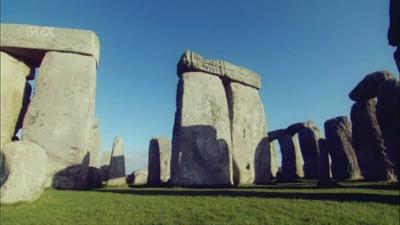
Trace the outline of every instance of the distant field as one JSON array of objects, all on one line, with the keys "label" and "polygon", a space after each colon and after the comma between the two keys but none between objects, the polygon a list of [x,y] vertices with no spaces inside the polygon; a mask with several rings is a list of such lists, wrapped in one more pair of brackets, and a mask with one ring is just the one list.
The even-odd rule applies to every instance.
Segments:
[{"label": "distant field", "polygon": [[68,224],[166,224],[174,225],[185,224],[247,224],[251,225],[260,224],[306,224],[332,224],[383,225],[400,224],[400,205],[399,186],[382,183],[348,182],[342,183],[336,188],[316,188],[314,183],[296,183],[265,186],[250,186],[227,189],[195,189],[173,188],[106,188],[88,191],[57,191],[49,188],[38,202],[27,204],[19,204],[0,207],[1,213],[0,225],[21,224],[47,225]]}]

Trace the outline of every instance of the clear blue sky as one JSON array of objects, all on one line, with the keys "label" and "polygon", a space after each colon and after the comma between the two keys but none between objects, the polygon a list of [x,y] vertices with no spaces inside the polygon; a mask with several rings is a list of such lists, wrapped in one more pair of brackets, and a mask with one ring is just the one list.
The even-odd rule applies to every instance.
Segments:
[{"label": "clear blue sky", "polygon": [[387,45],[388,10],[389,0],[337,0],[333,1],[309,0],[300,1],[296,0],[224,1],[195,1],[185,0],[155,1],[77,1],[1,0],[1,22],[22,23],[61,27],[89,29],[96,32],[101,42],[101,56],[98,78],[96,109],[100,122],[102,150],[110,150],[114,135],[124,137],[128,172],[146,166],[148,142],[152,136],[171,136],[175,109],[175,92],[178,79],[176,75],[176,63],[185,49],[190,49],[210,58],[220,58],[249,68],[262,75],[262,87],[260,94],[266,111],[269,130],[278,129],[299,121],[313,120],[323,129],[323,123],[326,119],[341,115],[348,115],[352,103],[347,96],[352,87],[368,73],[384,69],[396,72],[392,56],[393,49]]}]

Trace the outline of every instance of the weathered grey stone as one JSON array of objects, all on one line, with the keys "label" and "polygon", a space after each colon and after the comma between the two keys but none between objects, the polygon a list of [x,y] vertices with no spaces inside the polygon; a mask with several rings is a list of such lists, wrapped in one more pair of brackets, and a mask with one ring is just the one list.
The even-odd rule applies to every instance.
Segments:
[{"label": "weathered grey stone", "polygon": [[7,144],[3,149],[2,152],[5,164],[3,170],[7,177],[1,188],[1,195],[0,202],[3,204],[7,204],[19,202],[33,201],[40,197],[43,192],[46,179],[46,171],[47,155],[46,151],[37,144],[25,141],[18,141]]},{"label": "weathered grey stone", "polygon": [[394,180],[393,176],[394,172],[393,166],[386,154],[384,141],[382,137],[380,128],[376,116],[376,107],[377,101],[376,98],[365,101],[356,102],[352,107],[351,111],[352,133],[353,146],[356,152],[361,172],[365,180]]},{"label": "weathered grey stone", "polygon": [[96,119],[93,119],[93,123],[91,128],[90,137],[90,149],[89,147],[90,159],[89,166],[94,167],[99,167],[99,161],[98,161],[100,150],[100,139],[99,126],[99,122],[98,118],[94,118]]},{"label": "weathered grey stone", "polygon": [[168,138],[162,137],[152,138],[149,145],[149,151],[148,174],[148,184],[152,186],[157,186],[168,182],[170,177],[170,171],[171,149],[171,144]]},{"label": "weathered grey stone", "polygon": [[281,136],[284,135],[285,131],[285,129],[281,129],[277,130],[268,132],[268,138],[271,142],[277,139]]},{"label": "weathered grey stone", "polygon": [[141,185],[146,185],[148,180],[148,171],[146,170],[137,170],[139,171],[135,171],[129,175],[128,175],[126,179],[126,183],[130,186]]},{"label": "weathered grey stone", "polygon": [[107,185],[112,186],[119,186],[125,184],[125,165],[124,148],[123,139],[119,137],[115,137],[114,139],[109,170],[109,175],[107,183]]},{"label": "weathered grey stone", "polygon": [[198,54],[187,50],[182,56],[178,64],[178,77],[187,72],[204,72],[204,73],[216,75],[225,79],[238,82],[247,85],[251,86],[258,89],[261,87],[261,80],[259,75],[250,70],[246,68],[237,66],[225,61],[221,60],[211,60],[204,58]]},{"label": "weathered grey stone", "polygon": [[80,188],[85,187],[85,183],[88,170],[89,161],[88,152],[90,144],[90,132],[94,115],[94,105],[96,78],[96,65],[94,57],[67,53],[51,52],[47,52],[40,69],[39,76],[36,82],[36,89],[24,121],[24,125],[23,140],[31,141],[38,144],[46,150],[49,158],[47,172],[49,179],[47,185],[53,184],[59,188]]},{"label": "weathered grey stone", "polygon": [[280,179],[286,180],[295,179],[295,178],[304,176],[302,165],[301,153],[297,143],[296,137],[288,134],[284,134],[284,135],[279,136],[278,141],[280,145],[282,160],[282,171]]},{"label": "weathered grey stone", "polygon": [[351,123],[347,117],[343,116],[342,117],[338,117],[328,120],[324,123],[325,133],[329,154],[331,157],[332,162],[331,167],[333,178],[337,180],[352,179],[361,179],[362,177],[359,168],[355,152],[352,145]]},{"label": "weathered grey stone", "polygon": [[231,137],[229,115],[227,99],[222,81],[219,77],[200,72],[188,72],[181,75],[177,90],[177,110],[175,116],[171,162],[171,178],[172,184],[187,186],[196,186],[209,185],[213,186],[233,184],[232,173]]},{"label": "weathered grey stone", "polygon": [[278,165],[277,161],[275,145],[274,142],[270,142],[270,150],[271,154],[270,152],[271,158],[271,177],[275,178],[277,177],[278,169]]},{"label": "weathered grey stone", "polygon": [[382,72],[377,72],[367,75],[352,91],[349,95],[352,100],[359,101],[364,101],[376,97],[378,100],[376,110],[377,120],[381,130],[382,136],[384,140],[388,157],[393,164],[398,178],[400,174],[400,164],[395,162],[400,162],[400,138],[397,137],[400,132],[400,109],[400,83],[393,75],[386,71],[380,71]]},{"label": "weathered grey stone", "polygon": [[103,181],[107,181],[109,176],[109,167],[111,159],[111,152],[103,152],[102,155],[100,163],[100,167],[102,175],[102,179]]},{"label": "weathered grey stone", "polygon": [[320,138],[318,141],[319,152],[318,153],[318,178],[319,182],[317,182],[321,185],[325,185],[331,182],[330,169],[329,155],[328,150],[329,152],[327,143],[325,139]]},{"label": "weathered grey stone", "polygon": [[308,121],[302,124],[305,126],[298,132],[300,147],[304,164],[303,169],[304,167],[304,178],[318,178],[318,153],[319,149],[318,145],[318,141],[320,138],[320,134],[319,130],[316,126],[312,121]]},{"label": "weathered grey stone", "polygon": [[0,45],[1,50],[13,54],[30,61],[32,65],[37,67],[41,65],[42,60],[47,51],[55,51],[73,53],[95,57],[97,64],[99,61],[100,50],[98,38],[94,32],[85,30],[59,28],[51,27],[29,25],[17,24],[7,24],[1,23],[0,28],[1,32]]},{"label": "weathered grey stone", "polygon": [[226,85],[226,90],[230,111],[232,139],[233,174],[233,178],[235,185],[258,183],[258,184],[270,182],[270,159],[269,144],[265,143],[266,131],[266,122],[264,110],[257,89],[234,82],[232,82]]},{"label": "weathered grey stone", "polygon": [[11,142],[17,128],[17,123],[23,106],[25,91],[28,87],[26,81],[28,75],[29,77],[31,70],[28,65],[4,52],[1,51],[0,55],[1,63],[0,69],[1,83],[1,139],[0,152],[3,147],[7,143]]}]

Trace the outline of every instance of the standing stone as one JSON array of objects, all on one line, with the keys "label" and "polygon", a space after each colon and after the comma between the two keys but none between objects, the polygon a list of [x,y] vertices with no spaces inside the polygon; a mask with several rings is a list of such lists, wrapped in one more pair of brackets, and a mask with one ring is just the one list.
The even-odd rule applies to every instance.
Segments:
[{"label": "standing stone", "polygon": [[96,119],[93,119],[93,123],[91,128],[90,137],[90,149],[89,147],[90,159],[89,166],[94,167],[98,167],[100,166],[98,161],[100,150],[100,139],[99,126],[99,122],[98,118],[94,118]]},{"label": "standing stone", "polygon": [[354,179],[362,179],[359,168],[355,152],[352,145],[351,132],[351,124],[348,118],[344,116],[341,117],[337,117],[326,121],[324,125],[326,138],[330,155],[332,160],[332,164],[331,166],[333,178],[337,180]]},{"label": "standing stone", "polygon": [[304,162],[300,148],[298,143],[299,137],[298,139],[298,134],[297,134],[292,137],[292,140],[294,148],[295,156],[296,174],[298,178],[304,178]]},{"label": "standing stone", "polygon": [[368,75],[353,89],[349,95],[350,98],[355,101],[365,101],[372,98],[377,97],[378,100],[376,108],[376,113],[377,119],[386,147],[386,152],[390,160],[393,164],[398,178],[400,175],[400,163],[396,163],[400,161],[400,140],[399,136],[400,130],[400,82],[390,73],[386,71],[378,71]]},{"label": "standing stone", "polygon": [[353,145],[356,152],[361,172],[363,176],[366,180],[393,180],[392,176],[394,172],[392,166],[391,162],[386,155],[384,141],[382,137],[381,132],[376,116],[376,108],[377,100],[375,98],[369,100],[357,102],[353,105],[351,110],[352,134]]},{"label": "standing stone", "polygon": [[298,167],[298,163],[295,162],[298,161],[296,152],[299,152],[298,146],[294,136],[288,135],[289,134],[284,134],[278,138],[278,141],[280,145],[282,160],[282,174],[281,172],[282,177],[278,177],[281,179],[286,180],[296,179],[295,178],[300,176],[302,173]]},{"label": "standing stone", "polygon": [[[0,152],[3,147],[7,143],[11,142],[16,130],[18,129],[17,124],[21,111],[23,107],[24,100],[24,96],[30,95],[30,87],[26,80],[30,74],[31,70],[28,65],[4,52],[1,51],[0,59],[1,59],[0,73],[1,79],[1,141]],[[29,93],[25,93],[28,91]]]},{"label": "standing stone", "polygon": [[115,137],[114,140],[109,169],[109,175],[107,183],[107,185],[112,186],[119,186],[125,184],[126,180],[125,175],[125,165],[124,150],[124,146],[123,139],[119,137]]},{"label": "standing stone", "polygon": [[39,77],[36,82],[36,90],[31,102],[24,121],[24,134],[23,139],[37,143],[47,150],[49,158],[47,171],[48,177],[53,180],[48,183],[59,188],[79,188],[84,187],[88,170],[89,160],[88,154],[91,124],[94,113],[94,104],[96,77],[96,62],[93,57],[68,53],[52,52],[48,52],[42,62]]},{"label": "standing stone", "polygon": [[233,184],[232,173],[231,137],[229,115],[227,98],[224,87],[220,78],[216,76],[201,72],[188,72],[181,75],[177,91],[177,110],[175,116],[175,125],[174,125],[171,166],[171,180],[173,184],[186,186],[207,185],[213,186]]},{"label": "standing stone", "polygon": [[139,170],[135,171],[129,175],[128,175],[126,179],[126,183],[130,186],[137,186],[146,185],[148,180],[148,171],[146,170]]},{"label": "standing stone", "polygon": [[158,186],[169,181],[170,177],[170,170],[171,148],[171,142],[166,138],[161,137],[157,138],[153,138],[150,142],[149,149],[148,176],[148,184],[152,186]]},{"label": "standing stone", "polygon": [[309,121],[304,124],[305,125],[303,129],[300,130],[298,134],[300,146],[301,151],[304,162],[304,178],[318,178],[318,153],[319,149],[318,145],[318,141],[320,138],[320,133],[318,129],[313,122]]},{"label": "standing stone", "polygon": [[271,182],[269,173],[270,169],[270,155],[269,144],[265,142],[266,132],[266,120],[263,106],[259,97],[258,90],[252,87],[240,84],[235,82],[230,82],[227,88],[227,94],[229,101],[230,114],[231,118],[232,140],[232,146],[233,168],[234,169],[233,178],[235,185],[250,184],[254,183],[263,184]]},{"label": "standing stone", "polygon": [[100,163],[100,167],[102,176],[102,181],[107,181],[109,176],[109,167],[111,159],[111,152],[103,152],[102,155]]},{"label": "standing stone", "polygon": [[278,165],[276,155],[275,145],[274,142],[270,141],[269,144],[270,142],[270,150],[271,154],[270,152],[271,158],[271,177],[275,178],[277,177],[278,169]]},{"label": "standing stone", "polygon": [[325,185],[330,183],[331,182],[330,169],[329,155],[328,150],[328,146],[326,141],[327,140],[322,138],[318,140],[319,151],[318,154],[318,184],[321,185]]},{"label": "standing stone", "polygon": [[43,192],[46,179],[46,171],[47,155],[46,151],[37,144],[25,141],[18,141],[7,144],[3,149],[1,153],[3,158],[2,160],[5,164],[2,170],[6,178],[0,189],[0,200],[1,204],[9,204],[24,201],[33,201],[40,197]]}]

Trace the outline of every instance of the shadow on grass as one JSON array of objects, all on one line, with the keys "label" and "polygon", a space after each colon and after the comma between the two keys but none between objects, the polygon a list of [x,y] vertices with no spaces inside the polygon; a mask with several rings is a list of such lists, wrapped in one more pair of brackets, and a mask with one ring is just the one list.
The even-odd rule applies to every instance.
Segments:
[{"label": "shadow on grass", "polygon": [[233,190],[215,190],[187,189],[183,190],[177,189],[157,189],[159,190],[141,188],[139,189],[98,189],[97,192],[110,193],[127,194],[149,196],[216,196],[239,197],[247,197],[270,198],[296,199],[309,200],[325,200],[343,202],[367,202],[382,203],[396,205],[400,205],[400,196],[374,194],[358,193],[308,193],[286,192],[267,192],[251,191]]}]

